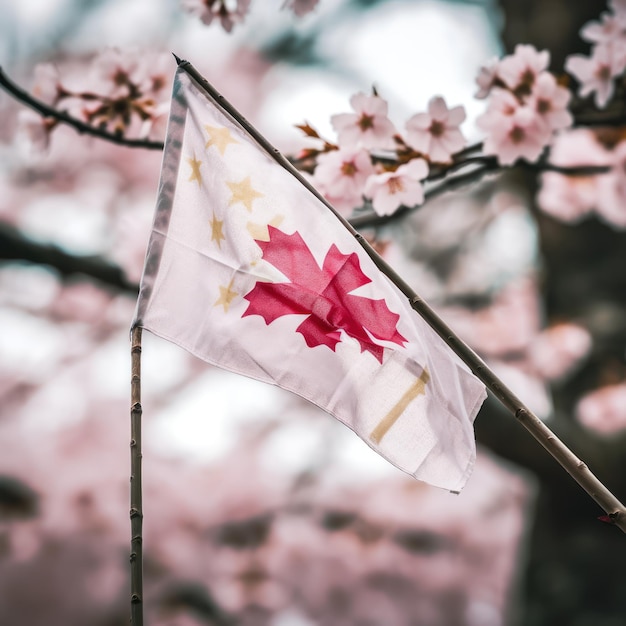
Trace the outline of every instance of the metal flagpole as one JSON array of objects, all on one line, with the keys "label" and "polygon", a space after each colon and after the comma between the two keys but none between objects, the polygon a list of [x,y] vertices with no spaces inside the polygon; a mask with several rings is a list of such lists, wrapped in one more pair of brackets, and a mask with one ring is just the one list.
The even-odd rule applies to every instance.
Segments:
[{"label": "metal flagpole", "polygon": [[131,597],[131,626],[143,626],[143,571],[142,526],[143,519],[142,502],[142,482],[141,421],[142,417],[141,394],[141,345],[142,329],[139,325],[131,329],[131,405],[130,409],[131,425],[131,438],[130,442],[131,460],[130,493],[131,548],[130,557]]},{"label": "metal flagpole", "polygon": [[457,336],[445,323],[388,264],[350,223],[334,209],[331,205],[295,167],[252,126],[189,62],[174,55],[178,65],[204,90],[214,103],[226,113],[258,143],[274,160],[291,174],[307,189],[323,203],[352,234],[381,272],[385,274],[407,298],[411,306],[433,329],[496,397],[574,479],[606,513],[609,520],[626,534],[626,508],[570,449],[506,386],[474,351]]}]

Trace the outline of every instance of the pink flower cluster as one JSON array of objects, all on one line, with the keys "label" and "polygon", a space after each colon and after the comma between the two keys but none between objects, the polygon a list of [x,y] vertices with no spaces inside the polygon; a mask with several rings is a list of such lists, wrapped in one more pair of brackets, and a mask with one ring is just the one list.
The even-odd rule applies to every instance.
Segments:
[{"label": "pink flower cluster", "polygon": [[[181,0],[181,5],[186,11],[199,17],[204,24],[209,25],[218,20],[225,31],[230,33],[235,25],[242,22],[250,9],[251,0]],[[320,0],[284,0],[281,8],[291,10],[298,18],[312,12]]]},{"label": "pink flower cluster", "polygon": [[181,0],[182,7],[189,12],[198,16],[204,24],[209,25],[216,19],[220,21],[222,27],[226,32],[230,33],[236,24],[242,22],[250,7],[251,0],[238,0],[234,1],[222,0]]},{"label": "pink flower cluster", "polygon": [[538,206],[545,212],[562,221],[574,223],[594,213],[605,222],[615,227],[626,228],[626,141],[620,141],[613,148],[603,145],[592,130],[580,128],[567,131],[557,138],[551,150],[550,160],[553,164],[564,167],[595,166],[611,168],[609,173],[569,176],[554,172],[545,172],[541,178],[541,187],[537,197]]},{"label": "pink flower cluster", "polygon": [[582,425],[600,435],[607,436],[623,433],[626,428],[626,384],[622,382],[601,387],[590,392],[581,398],[576,407],[576,417]]},{"label": "pink flower cluster", "polygon": [[406,123],[406,138],[402,137],[388,117],[388,103],[377,94],[369,95],[358,93],[351,98],[350,103],[354,112],[338,114],[331,117],[331,123],[337,133],[339,146],[326,142],[326,150],[317,157],[314,181],[321,191],[338,210],[347,215],[364,204],[364,197],[370,200],[377,215],[391,215],[402,206],[415,206],[424,202],[423,180],[429,175],[429,163],[445,164],[451,162],[453,155],[464,147],[466,142],[459,128],[465,118],[464,108],[460,106],[448,109],[444,99],[437,96],[430,101],[427,112],[414,114]]},{"label": "pink flower cluster", "polygon": [[600,21],[591,21],[580,30],[582,38],[592,43],[592,51],[589,57],[581,55],[572,55],[568,57],[565,68],[580,82],[579,95],[585,97],[593,93],[595,104],[600,108],[604,108],[614,93],[615,79],[624,73],[626,66],[626,0],[609,0],[609,7],[612,12],[602,13]]},{"label": "pink flower cluster", "polygon": [[571,95],[567,89],[559,85],[555,77],[547,70],[550,59],[549,51],[537,51],[532,45],[517,45],[513,54],[498,60],[493,60],[479,71],[477,82],[479,89],[475,96],[480,99],[489,98],[487,109],[477,120],[478,127],[486,133],[483,149],[485,154],[496,156],[502,165],[511,165],[520,158],[531,162],[536,162],[556,132],[571,126],[573,119],[567,108]]},{"label": "pink flower cluster", "polygon": [[[165,53],[138,53],[134,50],[124,51],[110,47],[94,59],[86,76],[84,67],[68,68],[63,80],[57,68],[49,63],[38,65],[35,69],[35,82],[32,94],[46,104],[66,112],[84,122],[119,135],[133,134],[145,138],[161,137],[164,133],[168,110],[169,86],[171,79],[171,57]],[[47,147],[50,133],[57,123],[55,119],[43,118],[25,111],[21,117],[22,125],[34,143],[41,147]]]}]

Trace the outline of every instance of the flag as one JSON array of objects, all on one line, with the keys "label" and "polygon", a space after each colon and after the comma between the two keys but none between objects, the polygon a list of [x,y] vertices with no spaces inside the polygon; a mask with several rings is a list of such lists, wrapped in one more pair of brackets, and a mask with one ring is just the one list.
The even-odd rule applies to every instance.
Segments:
[{"label": "flag", "polygon": [[418,479],[452,491],[459,491],[469,478],[475,459],[473,420],[486,395],[484,387],[408,303],[406,298],[381,271],[332,211],[266,151],[240,123],[179,66],[175,78],[155,218],[148,246],[134,323],[182,347],[211,364],[294,392],[336,417],[391,463]]}]

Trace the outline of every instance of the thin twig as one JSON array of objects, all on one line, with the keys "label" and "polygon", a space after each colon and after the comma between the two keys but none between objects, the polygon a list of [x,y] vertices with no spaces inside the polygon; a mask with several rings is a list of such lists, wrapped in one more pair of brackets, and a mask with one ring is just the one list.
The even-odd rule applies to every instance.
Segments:
[{"label": "thin twig", "polygon": [[142,139],[133,139],[127,138],[122,135],[109,132],[104,129],[92,126],[64,112],[54,108],[35,98],[11,80],[0,65],[0,86],[13,96],[19,101],[38,112],[45,118],[51,118],[70,126],[82,134],[88,134],[116,144],[129,147],[156,150],[163,150],[164,143]]},{"label": "thin twig", "polygon": [[474,351],[458,337],[389,265],[373,248],[300,172],[275,148],[220,94],[198,72],[189,62],[177,59],[178,64],[212,100],[249,134],[276,162],[284,168],[331,211],[361,246],[382,273],[388,277],[407,298],[412,308],[418,313],[498,399],[607,514],[609,520],[626,533],[626,508],[570,449],[506,386]]},{"label": "thin twig", "polygon": [[142,455],[141,422],[142,416],[141,393],[141,346],[142,328],[136,325],[131,332],[131,439],[130,443],[131,457],[130,499],[131,545],[130,559],[131,579],[131,626],[143,626],[143,573],[142,524],[143,520],[142,499]]},{"label": "thin twig", "polygon": [[428,201],[436,197],[477,182],[489,174],[493,174],[497,173],[503,169],[495,160],[489,160],[476,167],[470,171],[450,177],[426,190],[424,194],[424,203],[413,207],[402,206],[390,215],[381,216],[377,214],[372,210],[359,214],[349,219],[349,223],[356,229],[376,227],[403,219],[408,213],[420,209]]}]

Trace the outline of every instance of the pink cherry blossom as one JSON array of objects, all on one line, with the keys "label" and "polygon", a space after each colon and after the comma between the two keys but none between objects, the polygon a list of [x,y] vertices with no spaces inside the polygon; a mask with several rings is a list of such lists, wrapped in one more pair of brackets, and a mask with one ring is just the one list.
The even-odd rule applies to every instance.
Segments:
[{"label": "pink cherry blossom", "polygon": [[401,166],[394,172],[387,172],[369,177],[366,183],[364,192],[366,196],[372,199],[373,208],[378,215],[389,215],[393,213],[402,205],[409,207],[421,204],[424,199],[423,185],[419,182],[428,176],[428,166],[426,161],[422,159],[413,159],[408,163]]},{"label": "pink cherry blossom", "polygon": [[121,98],[130,96],[131,86],[142,79],[140,56],[133,51],[123,51],[117,48],[107,48],[93,60],[89,88],[98,95],[114,98]]},{"label": "pink cherry blossom", "polygon": [[536,373],[548,380],[555,380],[562,379],[573,371],[580,362],[590,351],[592,344],[591,334],[584,327],[571,323],[559,323],[543,331],[533,339],[529,349],[529,357]]},{"label": "pink cherry blossom", "polygon": [[550,55],[548,51],[544,51],[538,52],[534,46],[530,45],[519,44],[515,47],[514,54],[504,57],[500,62],[498,68],[498,76],[505,84],[519,96],[525,96],[530,92],[538,75],[542,72],[547,69],[550,61]]},{"label": "pink cherry blossom", "polygon": [[26,140],[28,146],[34,152],[44,152],[49,148],[51,131],[57,126],[56,120],[49,118],[45,118],[38,114],[30,110],[23,110],[18,113],[17,127],[18,125],[18,134]]},{"label": "pink cherry blossom", "polygon": [[[45,118],[28,109],[19,111],[18,118],[18,132],[25,137],[28,143],[34,152],[42,152],[48,149],[52,130],[57,126],[57,122],[52,118]],[[62,90],[59,73],[57,67],[50,63],[36,64],[34,71],[34,83],[32,89],[32,93],[36,98],[53,107],[57,105]]]},{"label": "pink cherry blossom", "polygon": [[170,55],[166,53],[157,53],[155,54],[142,54],[141,57],[142,62],[141,73],[138,77],[139,79],[139,88],[144,95],[155,97],[159,97],[164,95],[169,99],[169,91],[171,83],[172,67],[172,60]]},{"label": "pink cherry blossom", "polygon": [[291,9],[296,16],[301,17],[305,15],[314,10],[320,0],[285,0],[281,8],[287,8]]},{"label": "pink cherry blossom", "polygon": [[427,156],[434,162],[449,162],[452,155],[462,149],[465,145],[465,139],[459,128],[466,116],[463,105],[448,109],[443,97],[435,97],[430,100],[428,107],[428,113],[419,113],[411,117],[406,123],[407,133],[407,143],[415,150]]},{"label": "pink cherry blossom", "polygon": [[571,55],[566,60],[565,69],[580,82],[579,96],[584,97],[595,92],[595,103],[600,108],[604,108],[614,93],[614,78],[622,73],[624,69],[624,60],[621,55],[615,54],[611,46],[596,46],[591,57],[586,57],[582,55]]},{"label": "pink cherry blossom", "polygon": [[585,395],[579,402],[576,408],[576,417],[585,427],[603,435],[610,435],[622,432],[626,429],[626,383],[608,385],[595,390]]},{"label": "pink cherry blossom", "polygon": [[552,134],[545,127],[536,111],[529,106],[520,104],[513,94],[507,90],[497,89],[493,94],[487,111],[477,119],[477,125],[488,134],[483,145],[485,154],[497,155],[499,163],[506,165],[513,164],[518,158],[523,158],[530,162],[536,161],[549,141]]},{"label": "pink cherry blossom", "polygon": [[313,179],[314,183],[337,210],[344,214],[349,215],[353,209],[363,205],[363,190],[367,178],[375,172],[369,153],[364,148],[343,148],[319,156]]},{"label": "pink cherry blossom", "polygon": [[609,174],[599,177],[596,210],[599,216],[611,225],[621,228],[626,228],[626,141],[621,141],[611,154],[613,166]]},{"label": "pink cherry blossom", "polygon": [[550,131],[561,130],[572,125],[573,117],[567,109],[571,96],[570,92],[566,88],[559,86],[554,76],[548,72],[543,72],[537,78],[529,99],[529,105],[534,109]]},{"label": "pink cherry blossom", "polygon": [[499,61],[498,57],[494,57],[480,68],[475,80],[479,88],[474,97],[478,99],[486,99],[495,85],[496,86],[499,80],[498,72],[499,66]]},{"label": "pink cherry blossom", "polygon": [[52,63],[42,63],[36,65],[34,71],[34,84],[32,90],[33,96],[47,104],[53,105],[58,101],[60,86],[60,79],[58,69]]},{"label": "pink cherry blossom", "polygon": [[[577,222],[594,209],[597,203],[600,183],[606,175],[568,176],[554,172],[547,172],[541,176],[541,187],[536,200],[540,209],[558,219],[568,222]],[[608,166],[611,161],[611,155],[597,140],[595,134],[587,129],[574,129],[556,136],[550,152],[550,162],[556,165],[567,167],[588,165],[593,166]]]},{"label": "pink cherry blossom", "polygon": [[623,35],[623,21],[616,16],[604,12],[601,16],[601,21],[593,21],[589,22],[582,27],[580,33],[582,39],[597,44],[606,44],[614,42]]},{"label": "pink cherry blossom", "polygon": [[182,7],[192,14],[197,15],[204,24],[210,25],[216,18],[220,20],[222,28],[226,31],[230,33],[235,25],[243,20],[249,9],[251,0],[236,0],[236,5],[233,9],[226,6],[235,4],[226,0],[181,0]]},{"label": "pink cherry blossom", "polygon": [[608,0],[608,7],[618,18],[626,20],[626,0]]},{"label": "pink cherry blossom", "polygon": [[381,97],[374,95],[369,96],[359,92],[351,97],[350,103],[355,112],[332,115],[331,120],[332,126],[338,134],[339,143],[346,147],[355,147],[393,149],[395,145],[393,138],[395,131],[394,124],[387,118],[388,108],[387,102]]}]

